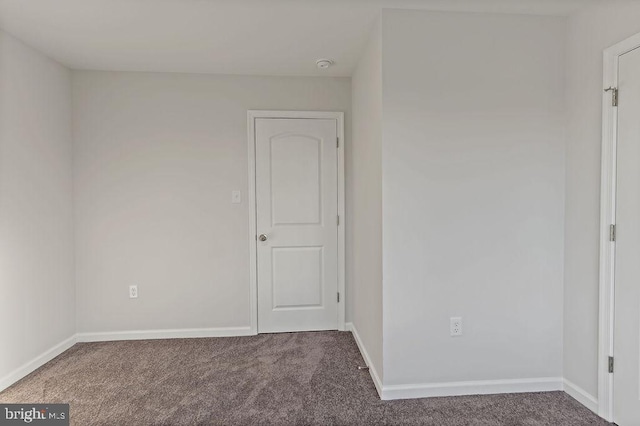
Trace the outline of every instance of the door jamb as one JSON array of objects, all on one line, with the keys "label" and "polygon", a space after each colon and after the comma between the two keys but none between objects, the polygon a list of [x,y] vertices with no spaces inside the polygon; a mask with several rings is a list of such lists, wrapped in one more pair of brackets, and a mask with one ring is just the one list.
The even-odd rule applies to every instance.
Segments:
[{"label": "door jamb", "polygon": [[[611,92],[603,92],[602,105],[602,128],[600,224],[600,266],[599,289],[599,327],[598,360],[598,414],[606,420],[613,422],[613,374],[609,373],[608,362],[609,356],[613,356],[614,322],[615,315],[614,306],[615,266],[615,242],[610,241],[610,225],[615,225],[616,211],[616,172],[617,128],[618,113],[617,108],[612,106]],[[618,88],[618,65],[620,56],[640,47],[640,34],[637,34],[604,50],[603,57],[604,70],[603,75],[603,89],[612,88]]]},{"label": "door jamb", "polygon": [[345,226],[346,222],[345,209],[345,201],[344,112],[296,111],[273,111],[249,110],[247,113],[248,129],[248,189],[249,217],[250,277],[250,328],[252,334],[257,334],[258,330],[257,267],[257,234],[256,185],[255,132],[255,120],[259,118],[323,119],[335,119],[337,124],[337,135],[339,139],[339,145],[337,149],[337,167],[338,179],[337,198],[338,214],[340,218],[338,226],[338,291],[341,297],[338,303],[338,330],[345,331],[346,296],[345,291]]}]

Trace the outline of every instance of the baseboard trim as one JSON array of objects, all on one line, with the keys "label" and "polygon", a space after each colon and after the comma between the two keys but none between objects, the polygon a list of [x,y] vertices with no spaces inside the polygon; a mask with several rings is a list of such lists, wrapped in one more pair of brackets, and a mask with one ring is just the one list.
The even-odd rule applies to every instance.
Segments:
[{"label": "baseboard trim", "polygon": [[570,396],[589,409],[594,413],[599,415],[599,406],[597,398],[590,394],[580,387],[568,380],[564,378],[564,391]]},{"label": "baseboard trim", "polygon": [[419,398],[490,394],[537,392],[560,391],[564,389],[563,377],[553,377],[522,379],[473,381],[417,384],[399,385],[383,385],[372,363],[365,347],[353,323],[346,323],[346,331],[351,331],[358,347],[367,365],[381,400],[412,399]]},{"label": "baseboard trim", "polygon": [[245,327],[206,328],[178,329],[142,330],[104,332],[83,332],[77,334],[77,342],[93,342],[110,341],[133,340],[167,339],[182,338],[197,338],[220,337],[233,337],[255,335],[249,326]]},{"label": "baseboard trim", "polygon": [[361,354],[364,359],[366,364],[369,368],[369,372],[371,376],[379,396],[382,400],[383,391],[382,382],[376,370],[360,337],[356,328],[353,323],[349,322],[345,324],[346,331],[350,331],[354,337],[355,340]]},{"label": "baseboard trim", "polygon": [[387,385],[383,387],[382,400],[406,399],[453,396],[513,393],[538,392],[559,391],[563,391],[563,379],[559,377],[548,377],[546,378],[516,379],[508,380],[493,380],[437,383],[402,385]]},{"label": "baseboard trim", "polygon": [[56,345],[19,367],[0,379],[0,392],[4,390],[53,359],[73,346],[77,342],[76,335],[74,335]]}]

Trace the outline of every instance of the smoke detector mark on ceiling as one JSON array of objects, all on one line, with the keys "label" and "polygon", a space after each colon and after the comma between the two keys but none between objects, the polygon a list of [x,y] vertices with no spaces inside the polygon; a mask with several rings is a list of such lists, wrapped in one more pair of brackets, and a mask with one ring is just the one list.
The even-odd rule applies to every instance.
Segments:
[{"label": "smoke detector mark on ceiling", "polygon": [[316,61],[316,66],[320,69],[326,69],[332,66],[335,63],[331,60],[327,59],[320,59]]}]

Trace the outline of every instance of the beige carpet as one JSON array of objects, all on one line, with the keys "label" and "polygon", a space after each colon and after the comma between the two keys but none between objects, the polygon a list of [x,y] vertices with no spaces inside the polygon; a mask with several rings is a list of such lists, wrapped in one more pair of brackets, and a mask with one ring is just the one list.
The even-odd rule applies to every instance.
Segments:
[{"label": "beige carpet", "polygon": [[397,401],[380,401],[368,372],[356,370],[363,362],[351,333],[316,332],[229,338],[185,339],[85,343],[77,345],[0,394],[0,403],[70,402],[72,425],[187,425],[204,424],[227,425],[273,424],[309,425],[370,425],[385,424],[430,425],[580,426],[608,424],[562,392],[440,398]]}]

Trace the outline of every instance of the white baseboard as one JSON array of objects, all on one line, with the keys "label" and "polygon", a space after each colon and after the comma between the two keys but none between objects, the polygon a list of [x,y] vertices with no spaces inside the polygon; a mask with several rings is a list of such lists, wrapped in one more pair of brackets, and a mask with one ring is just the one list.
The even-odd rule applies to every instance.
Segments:
[{"label": "white baseboard", "polygon": [[575,384],[568,380],[564,378],[564,391],[569,395],[575,399],[580,403],[592,411],[597,415],[599,411],[599,406],[597,398],[593,396]]},{"label": "white baseboard", "polygon": [[380,397],[382,398],[383,392],[382,382],[380,379],[378,374],[358,333],[358,332],[353,323],[350,322],[345,324],[346,330],[352,332],[354,338],[362,356],[364,359],[366,364],[369,368],[369,372],[372,378],[377,391]]},{"label": "white baseboard", "polygon": [[13,384],[34,371],[54,358],[70,348],[77,342],[75,334],[67,339],[51,348],[19,367],[0,379],[0,392]]},{"label": "white baseboard", "polygon": [[511,393],[560,391],[564,389],[563,378],[557,377],[504,380],[493,380],[437,383],[398,385],[383,385],[372,363],[355,326],[351,323],[346,323],[346,331],[351,331],[362,355],[367,364],[378,393],[382,400],[408,399],[432,397]]},{"label": "white baseboard", "polygon": [[147,330],[119,331],[107,332],[83,332],[77,334],[77,342],[92,342],[109,341],[132,340],[166,339],[183,338],[231,337],[255,335],[249,326],[246,327],[205,328],[181,329]]},{"label": "white baseboard", "polygon": [[506,380],[493,380],[437,383],[416,384],[404,385],[383,385],[382,399],[387,400],[453,396],[497,394],[508,393],[540,392],[557,391],[563,390],[563,380],[559,377],[551,377],[547,378],[518,379]]}]

